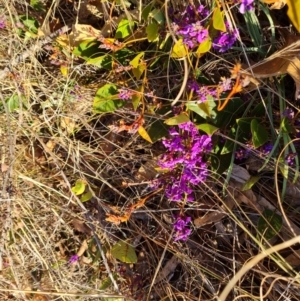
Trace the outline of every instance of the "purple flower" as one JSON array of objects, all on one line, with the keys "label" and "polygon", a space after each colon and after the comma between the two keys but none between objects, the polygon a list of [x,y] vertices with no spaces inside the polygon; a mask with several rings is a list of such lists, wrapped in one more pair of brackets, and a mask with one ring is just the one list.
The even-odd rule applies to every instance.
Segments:
[{"label": "purple flower", "polygon": [[129,100],[132,96],[134,94],[133,92],[126,89],[119,89],[118,92],[119,92],[118,97],[123,100]]},{"label": "purple flower", "polygon": [[68,260],[69,264],[73,264],[77,262],[79,260],[79,256],[76,254],[74,255],[72,255],[69,260],[69,262]]},{"label": "purple flower", "polygon": [[293,119],[295,115],[293,110],[290,108],[285,109],[282,113],[282,117],[286,117],[287,119],[291,120]]},{"label": "purple flower", "polygon": [[177,32],[178,34],[182,35],[183,39],[183,41],[189,48],[193,48],[204,41],[208,38],[208,30],[201,25],[200,20],[195,23],[186,25],[185,27]]},{"label": "purple flower", "polygon": [[190,81],[188,84],[188,88],[193,92],[195,92],[199,98],[198,101],[198,103],[202,103],[206,101],[207,101],[208,97],[211,96],[215,97],[217,94],[216,89],[209,88],[206,86],[201,86],[195,81]]},{"label": "purple flower", "polygon": [[208,36],[208,30],[204,28],[203,27],[198,20],[196,23],[192,24],[192,28],[190,32],[189,36],[196,39],[199,44],[205,40]]},{"label": "purple flower", "polygon": [[191,221],[191,217],[186,216],[182,216],[178,215],[180,216],[175,217],[176,219],[175,223],[173,225],[175,232],[176,230],[174,240],[175,241],[181,240],[186,241],[188,237],[191,233],[191,229],[187,227],[189,226],[188,225]]},{"label": "purple flower", "polygon": [[2,16],[0,18],[0,29],[4,29],[6,26],[5,18],[6,17]]},{"label": "purple flower", "polygon": [[297,153],[290,153],[286,155],[285,160],[285,162],[289,165],[287,166],[294,167],[295,165],[295,158],[297,155]]},{"label": "purple flower", "polygon": [[196,92],[196,93],[198,92],[200,88],[199,89],[199,84],[195,81],[189,81],[188,83],[188,87],[192,92]]},{"label": "purple flower", "polygon": [[232,79],[230,78],[220,78],[223,80],[219,83],[219,87],[220,87],[222,92],[228,91],[232,89]]},{"label": "purple flower", "polygon": [[209,15],[209,10],[204,7],[203,5],[199,5],[198,9],[197,7],[197,12],[200,17],[201,15],[201,19],[204,19],[208,17]]},{"label": "purple flower", "polygon": [[202,88],[201,86],[197,92],[197,94],[199,98],[198,103],[202,103],[206,101],[207,101],[208,97],[211,96],[215,96],[217,95],[216,90],[217,89],[210,89],[206,86],[202,86]]},{"label": "purple flower", "polygon": [[195,47],[202,42],[208,38],[208,31],[205,27],[205,21],[209,14],[209,11],[202,5],[198,6],[188,5],[183,13],[181,15],[178,11],[177,13],[171,12],[170,18],[171,17],[173,21],[172,28],[178,35],[182,36],[183,42],[191,49]]},{"label": "purple flower", "polygon": [[208,168],[204,156],[212,150],[212,146],[211,137],[207,135],[200,135],[198,130],[192,122],[187,122],[178,125],[179,131],[172,127],[169,131],[170,138],[162,141],[163,145],[166,147],[167,151],[159,160],[158,164],[162,169],[166,169],[168,171],[160,181],[160,184],[165,186],[165,193],[168,199],[175,202],[182,201],[184,198],[188,201],[193,201],[193,191],[192,186],[204,182],[208,175]]},{"label": "purple flower", "polygon": [[261,154],[267,155],[271,152],[274,146],[271,142],[267,142],[267,143],[260,147],[259,148],[258,150],[261,152],[263,153]]},{"label": "purple flower", "polygon": [[250,11],[254,9],[254,5],[253,4],[254,0],[240,0],[241,5],[240,6],[239,10],[241,14],[245,14],[248,11]]},{"label": "purple flower", "polygon": [[242,149],[240,149],[236,151],[235,152],[235,158],[236,160],[240,160],[247,159],[249,156],[251,151],[249,147],[249,149],[240,148]]},{"label": "purple flower", "polygon": [[227,22],[226,25],[227,31],[225,32],[219,32],[218,36],[213,40],[213,44],[212,45],[214,49],[221,53],[225,52],[229,49],[230,49],[237,39],[238,35],[238,31],[239,30],[235,29],[231,31],[229,28],[229,26]]}]

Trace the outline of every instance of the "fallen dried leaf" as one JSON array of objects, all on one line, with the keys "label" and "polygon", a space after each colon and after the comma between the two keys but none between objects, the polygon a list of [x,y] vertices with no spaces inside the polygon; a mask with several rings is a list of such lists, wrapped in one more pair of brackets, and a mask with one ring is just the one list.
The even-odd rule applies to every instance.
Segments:
[{"label": "fallen dried leaf", "polygon": [[196,228],[198,228],[211,223],[215,223],[221,220],[226,214],[221,212],[213,211],[215,212],[210,212],[206,214],[202,217],[200,217],[196,218],[193,222]]},{"label": "fallen dried leaf", "polygon": [[74,229],[82,233],[84,233],[90,235],[92,234],[92,232],[90,228],[83,222],[77,219],[73,219],[72,222],[72,226],[73,224]]},{"label": "fallen dried leaf", "polygon": [[172,274],[173,274],[176,268],[179,263],[179,259],[174,254],[171,259],[167,262],[161,271],[158,275],[154,283],[155,284],[165,279]]},{"label": "fallen dried leaf", "polygon": [[254,65],[242,72],[250,77],[254,77],[254,79],[261,79],[285,74],[289,74],[293,79],[296,85],[295,99],[298,99],[300,96],[300,61],[298,57],[298,54],[300,50],[300,36],[293,36],[289,34],[286,38],[286,41],[282,48],[269,57]]}]

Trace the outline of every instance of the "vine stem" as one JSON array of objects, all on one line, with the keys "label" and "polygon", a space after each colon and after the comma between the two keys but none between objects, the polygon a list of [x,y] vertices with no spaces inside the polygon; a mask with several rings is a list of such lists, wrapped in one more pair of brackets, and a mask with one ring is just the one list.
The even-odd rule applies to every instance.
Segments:
[{"label": "vine stem", "polygon": [[[179,101],[185,90],[187,84],[189,72],[187,56],[183,58],[184,68],[184,75],[180,90],[174,100],[172,101],[171,106],[173,106]],[[178,41],[173,30],[171,26],[170,21],[168,14],[168,2],[171,0],[165,0],[165,15],[167,26],[168,28],[174,43],[176,44]]]}]

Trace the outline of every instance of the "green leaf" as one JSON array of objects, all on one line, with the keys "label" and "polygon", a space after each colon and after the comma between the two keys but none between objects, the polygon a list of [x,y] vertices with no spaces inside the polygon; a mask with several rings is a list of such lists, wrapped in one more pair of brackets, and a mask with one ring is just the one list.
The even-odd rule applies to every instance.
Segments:
[{"label": "green leaf", "polygon": [[98,57],[92,58],[87,60],[87,64],[93,65],[96,66],[100,68],[111,69],[112,63],[112,57],[108,55],[103,55]]},{"label": "green leaf", "polygon": [[182,39],[179,39],[174,45],[171,53],[171,57],[176,58],[182,58],[187,56],[188,54],[188,49],[186,45],[184,44]]},{"label": "green leaf", "polygon": [[254,118],[248,117],[242,117],[244,118],[240,118],[236,120],[236,122],[241,130],[245,133],[247,134],[248,133],[251,131],[251,123],[253,119]]},{"label": "green leaf", "polygon": [[268,135],[267,131],[264,126],[263,126],[255,119],[254,118],[251,122],[251,126],[252,140],[254,147],[257,148],[261,146],[267,142],[268,140]]},{"label": "green leaf", "polygon": [[205,111],[199,107],[199,104],[193,101],[188,101],[186,104],[187,109],[196,113],[202,117],[205,118],[207,117],[207,115],[206,111]]},{"label": "green leaf", "polygon": [[187,114],[185,113],[180,113],[179,115],[172,117],[166,120],[165,119],[165,124],[170,125],[176,125],[184,123],[191,121],[190,120]]},{"label": "green leaf", "polygon": [[251,189],[254,184],[259,181],[260,177],[258,176],[251,176],[248,181],[245,182],[242,188],[242,191],[245,191]]},{"label": "green leaf", "polygon": [[111,250],[111,253],[113,257],[123,262],[128,263],[136,263],[137,261],[137,257],[134,248],[129,244],[123,241],[120,241],[114,245]]},{"label": "green leaf", "polygon": [[[126,8],[129,8],[132,4],[132,3],[126,0],[116,0],[116,4],[121,7],[122,7],[124,4]],[[100,2],[105,2],[106,0],[103,1],[103,0]]]},{"label": "green leaf", "polygon": [[268,240],[272,238],[276,235],[277,235],[280,230],[282,226],[282,217],[273,211],[269,209],[265,209],[258,221],[258,223],[257,227],[258,231],[264,238]]},{"label": "green leaf", "polygon": [[245,108],[245,102],[243,101],[238,97],[233,97],[222,111],[218,111],[214,117],[214,123],[217,127],[222,128],[226,127],[227,128],[230,126],[234,125],[236,122],[236,118],[237,116],[241,116],[244,112]]},{"label": "green leaf", "polygon": [[196,127],[200,130],[204,132],[208,135],[212,135],[218,130],[220,129],[216,127],[207,123],[205,123],[203,124],[197,125]]},{"label": "green leaf", "polygon": [[7,101],[7,107],[9,112],[13,112],[15,110],[19,109],[19,99],[18,95],[15,94],[11,96]]},{"label": "green leaf", "polygon": [[110,278],[108,277],[104,279],[101,283],[99,287],[99,290],[105,290],[111,286],[112,282]]},{"label": "green leaf", "polygon": [[[7,105],[7,108],[9,112],[12,112],[19,109],[20,108],[19,97],[17,94],[13,94],[13,95],[5,100]],[[22,104],[25,108],[26,106],[26,98],[23,96],[21,96]]]},{"label": "green leaf", "polygon": [[163,49],[169,39],[169,37],[172,35],[168,32],[167,32],[164,38],[161,42],[159,46],[160,51],[162,49]]},{"label": "green leaf", "polygon": [[75,186],[74,186],[71,188],[72,192],[76,195],[81,195],[85,190],[86,184],[87,183],[83,180],[80,179],[76,181]]},{"label": "green leaf", "polygon": [[146,69],[146,64],[144,63],[142,63],[138,66],[140,67],[134,68],[133,67],[132,72],[136,79],[139,80]]},{"label": "green leaf", "polygon": [[212,41],[210,37],[209,38],[202,42],[197,49],[197,51],[196,52],[198,56],[202,56],[201,55],[206,53],[209,51],[210,51],[212,45]]},{"label": "green leaf", "polygon": [[281,157],[280,160],[279,168],[282,174],[285,179],[288,179],[289,168],[288,163],[287,165]]},{"label": "green leaf", "polygon": [[160,9],[156,9],[152,10],[149,14],[149,17],[154,19],[159,25],[164,25],[164,21],[165,21],[164,15]]},{"label": "green leaf", "polygon": [[222,13],[220,8],[218,7],[214,9],[213,16],[213,27],[217,30],[221,31],[226,32],[226,27],[224,22],[223,13]]},{"label": "green leaf", "polygon": [[125,103],[124,101],[117,98],[118,89],[117,88],[114,84],[105,84],[104,86],[97,90],[96,95],[93,102],[93,109],[95,113],[99,113],[112,112],[119,108],[123,107]]},{"label": "green leaf", "polygon": [[99,49],[100,43],[100,42],[94,40],[89,39],[82,42],[77,46],[74,48],[73,53],[74,55],[79,56],[86,60],[87,60],[100,55],[101,54],[105,54],[105,52],[104,51]]},{"label": "green leaf", "polygon": [[186,104],[187,109],[188,109],[196,113],[205,119],[208,117],[212,118],[216,116],[216,114],[213,109],[216,107],[216,103],[212,97],[208,95],[207,100],[199,104],[193,101],[188,101]]},{"label": "green leaf", "polygon": [[97,90],[96,95],[97,99],[100,101],[105,100],[114,96],[118,94],[118,89],[116,85],[107,83],[108,84],[106,84]]},{"label": "green leaf", "polygon": [[[112,63],[113,61],[117,61],[119,65],[127,65],[128,57],[132,55],[133,51],[129,50],[131,49],[124,48],[114,53],[108,53],[103,55],[97,56],[99,54],[103,54],[103,52],[99,52],[99,48],[96,53],[94,49],[94,45],[93,47],[85,51],[80,56],[86,59],[87,63],[90,64],[94,65],[98,67],[103,68],[110,70],[112,69]],[[92,55],[89,58],[88,55]],[[94,53],[91,52],[94,51]]]},{"label": "green leaf", "polygon": [[252,111],[252,116],[259,117],[263,117],[265,114],[265,109],[264,104],[265,103],[261,102],[257,104]]},{"label": "green leaf", "polygon": [[223,155],[230,153],[232,153],[233,149],[234,149],[236,133],[237,130],[235,126],[232,126],[228,134],[229,138],[232,138],[230,139],[226,139],[226,141],[222,149],[220,154]]},{"label": "green leaf", "polygon": [[144,88],[145,87],[142,86],[138,87],[137,91],[141,93],[136,93],[131,96],[133,97],[131,97],[134,110],[136,111],[139,105],[142,98],[143,92],[144,92]]},{"label": "green leaf", "polygon": [[39,0],[30,0],[30,4],[33,8],[34,10],[43,12],[44,10],[45,12],[45,7],[43,3]]},{"label": "green leaf", "polygon": [[122,100],[116,99],[118,100],[104,100],[100,102],[101,101],[96,101],[96,99],[94,99],[93,109],[94,113],[104,113],[113,112],[117,109],[122,108],[125,104],[126,103]]},{"label": "green leaf", "polygon": [[159,140],[164,137],[168,134],[168,129],[167,127],[162,120],[159,119],[152,123],[148,130],[148,133],[150,137],[153,142],[153,143]]},{"label": "green leaf", "polygon": [[157,24],[153,22],[154,23],[149,24],[146,28],[147,37],[149,42],[153,42],[158,41],[158,28],[159,28]]},{"label": "green leaf", "polygon": [[289,119],[286,117],[284,117],[281,122],[280,126],[280,130],[281,129],[283,133],[291,133],[293,130],[293,128],[291,124],[290,123]]},{"label": "green leaf", "polygon": [[19,18],[21,22],[22,22],[29,32],[36,34],[38,33],[39,24],[35,18],[29,16],[21,15]]},{"label": "green leaf", "polygon": [[80,197],[81,202],[85,202],[91,200],[93,197],[93,195],[91,191],[89,191],[85,193],[81,196],[81,199]]},{"label": "green leaf", "polygon": [[141,52],[139,53],[131,60],[129,64],[135,68],[137,68],[138,67],[140,63],[140,59],[144,56],[145,52]]},{"label": "green leaf", "polygon": [[[104,278],[101,282],[98,288],[98,289],[103,291],[107,289],[112,285],[112,281],[110,277],[106,277],[108,278]],[[107,297],[109,298],[104,298],[102,299],[101,297],[101,301],[103,301],[107,300],[107,301],[111,299],[113,301],[117,301],[120,299],[118,298],[111,298]],[[117,280],[118,278],[118,274],[114,273],[113,274],[113,279]],[[123,301],[127,301],[125,300],[121,298],[120,300]]]},{"label": "green leaf", "polygon": [[126,19],[122,19],[118,25],[115,36],[116,39],[123,39],[128,36],[132,33],[132,30],[134,26],[134,22]]},{"label": "green leaf", "polygon": [[214,154],[210,156],[211,166],[214,172],[215,172],[219,175],[221,175],[229,168],[231,160],[232,154],[233,153],[228,153],[224,154]]},{"label": "green leaf", "polygon": [[146,63],[143,61],[140,62],[141,57],[144,55],[144,52],[142,52],[138,54],[134,59],[130,61],[130,65],[134,67],[132,71],[137,80],[139,80],[143,73],[146,69]]},{"label": "green leaf", "polygon": [[142,11],[142,19],[143,17],[144,21],[148,21],[147,20],[151,11],[153,7],[155,2],[153,1],[151,1]]}]

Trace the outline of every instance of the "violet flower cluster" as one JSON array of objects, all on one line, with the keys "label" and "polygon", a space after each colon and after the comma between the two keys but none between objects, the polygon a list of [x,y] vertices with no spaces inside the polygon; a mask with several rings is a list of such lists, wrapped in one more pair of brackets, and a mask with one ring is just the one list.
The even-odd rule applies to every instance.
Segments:
[{"label": "violet flower cluster", "polygon": [[118,89],[119,94],[118,95],[119,99],[126,100],[132,99],[130,98],[133,96],[134,92],[124,88],[120,88],[122,89]]},{"label": "violet flower cluster", "polygon": [[209,97],[217,98],[218,94],[218,90],[223,92],[230,91],[232,88],[233,82],[232,84],[232,79],[223,77],[225,78],[222,78],[217,87],[209,87],[204,85],[200,85],[200,84],[193,80],[189,81],[187,86],[190,91],[192,91],[197,98],[197,103],[202,103],[208,100]]},{"label": "violet flower cluster", "polygon": [[179,124],[179,131],[172,127],[169,132],[171,138],[163,140],[163,145],[166,147],[167,151],[158,162],[160,168],[168,170],[167,182],[163,183],[166,187],[166,195],[169,200],[177,202],[182,201],[186,198],[187,201],[193,201],[193,186],[205,181],[208,175],[208,170],[207,163],[205,159],[205,155],[212,151],[212,147],[211,136],[205,135],[200,135],[198,130],[192,122]]},{"label": "violet flower cluster", "polygon": [[209,96],[216,97],[217,95],[217,90],[214,88],[210,88],[206,86],[202,85],[200,85],[195,81],[192,81],[188,82],[188,87],[191,91],[197,95],[198,101],[196,102],[201,103],[206,102]]},{"label": "violet flower cluster", "polygon": [[198,45],[204,41],[208,38],[208,30],[204,27],[206,19],[210,12],[202,5],[195,7],[191,5],[188,5],[185,10],[181,13],[174,12],[173,17],[173,22],[174,20],[173,27],[174,31],[183,38],[183,42],[191,49]]},{"label": "violet flower cluster", "polygon": [[239,0],[240,4],[240,5],[239,9],[240,13],[244,14],[248,11],[250,11],[254,9],[254,0]]},{"label": "violet flower cluster", "polygon": [[228,22],[225,22],[226,28],[226,32],[219,32],[219,33],[215,39],[213,41],[212,47],[216,50],[221,53],[225,52],[233,46],[237,39],[239,34],[238,30],[236,29],[231,30],[229,27],[229,26]]},{"label": "violet flower cluster", "polygon": [[287,118],[289,120],[293,120],[295,116],[295,113],[292,108],[286,108],[282,113],[281,115],[283,118]]},{"label": "violet flower cluster", "polygon": [[[252,145],[248,144],[247,143],[247,148],[242,148],[238,149],[235,153],[235,159],[239,161],[243,160],[248,158],[251,153],[251,150],[252,152],[254,148]],[[269,155],[271,152],[274,146],[271,142],[268,142],[263,145],[257,148],[256,150],[260,155],[264,157]]]},{"label": "violet flower cluster", "polygon": [[[212,149],[212,143],[211,136],[205,135],[201,135],[198,130],[192,122],[187,122],[178,125],[179,130],[172,128],[169,130],[170,138],[163,140],[163,144],[167,150],[165,154],[161,158],[158,163],[159,167],[168,171],[156,184],[158,186],[165,186],[165,193],[169,200],[174,202],[185,201],[194,201],[193,191],[193,187],[205,181],[209,173],[207,163],[205,159],[206,154],[210,153]],[[174,241],[182,240],[186,240],[191,233],[191,230],[188,226],[192,218],[183,215],[175,216],[175,222],[173,225],[175,232]]]},{"label": "violet flower cluster", "polygon": [[[209,10],[202,5],[197,6],[188,5],[184,12],[180,13],[176,12],[171,12],[171,16],[173,20],[173,29],[178,35],[182,37],[184,45],[185,43],[190,50],[194,48],[209,38],[209,33],[207,28],[207,21],[209,14]],[[238,30],[236,29],[230,30],[228,23],[226,23],[226,32],[219,32],[217,36],[213,40],[212,46],[216,50],[221,53],[227,51],[235,42],[238,36]]]},{"label": "violet flower cluster", "polygon": [[69,264],[73,264],[77,263],[80,257],[76,254],[74,255],[72,255],[69,260],[68,262]]},{"label": "violet flower cluster", "polygon": [[187,216],[180,215],[174,218],[176,219],[176,220],[173,225],[175,232],[174,242],[175,241],[177,241],[181,240],[186,241],[188,237],[189,237],[191,233],[191,229],[188,226],[188,225],[191,221],[191,217]]}]

